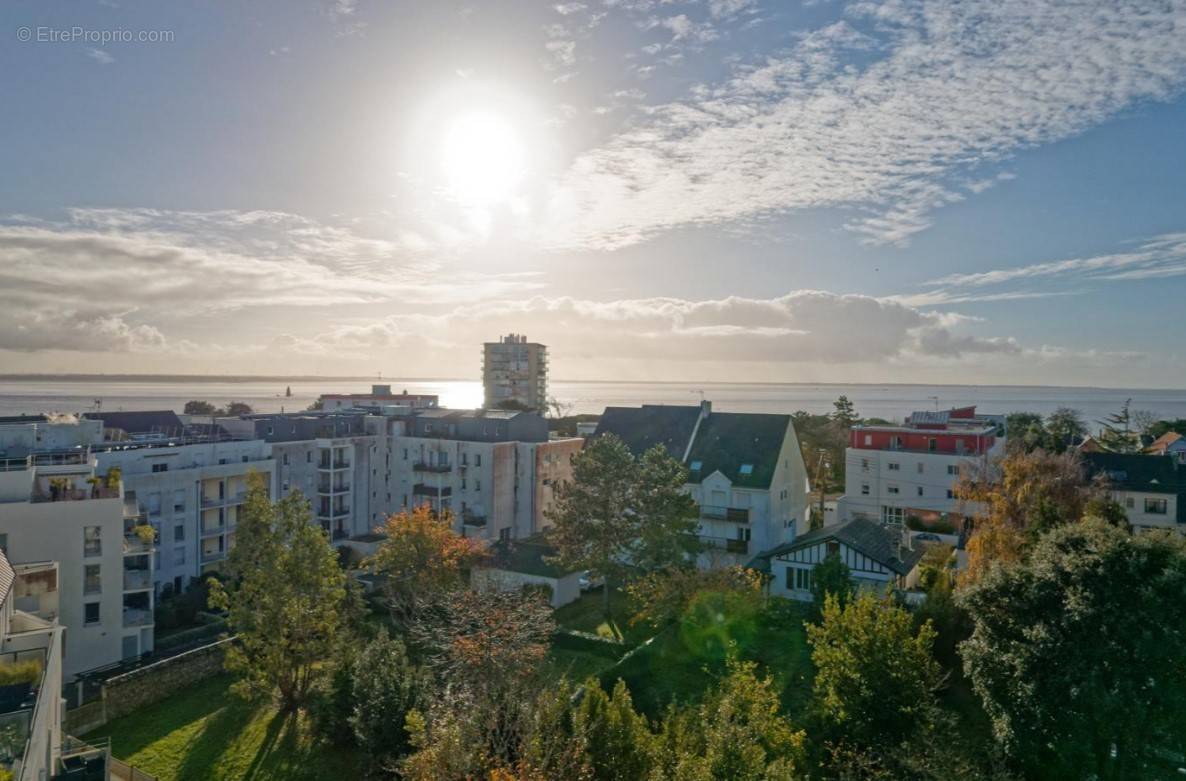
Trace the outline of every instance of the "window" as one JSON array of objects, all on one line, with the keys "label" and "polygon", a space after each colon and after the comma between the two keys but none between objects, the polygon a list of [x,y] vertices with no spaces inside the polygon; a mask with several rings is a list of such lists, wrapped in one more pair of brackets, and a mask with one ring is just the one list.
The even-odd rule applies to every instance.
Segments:
[{"label": "window", "polygon": [[960,472],[959,466],[953,464],[947,466],[947,474],[950,476],[959,476]]},{"label": "window", "polygon": [[150,515],[159,515],[161,511],[161,496],[159,492],[154,493],[148,495],[148,511]]},{"label": "window", "polygon": [[179,546],[174,549],[173,556],[173,564],[176,566],[184,565],[186,561],[186,548],[183,546]]},{"label": "window", "polygon": [[928,451],[934,452],[937,448],[937,442],[936,438],[928,438]]},{"label": "window", "polygon": [[84,565],[84,595],[92,595],[101,593],[102,589],[101,566],[97,564]]},{"label": "window", "polygon": [[950,499],[954,499],[955,498],[954,494],[954,490],[950,488],[946,490],[946,498]]},{"label": "window", "polygon": [[860,491],[862,495],[870,495],[870,487],[868,483],[862,483]]},{"label": "window", "polygon": [[692,471],[700,471],[702,467],[702,461],[698,460],[690,462],[689,469]]},{"label": "window", "polygon": [[84,529],[84,557],[100,556],[102,554],[101,533],[101,526],[86,526]]},{"label": "window", "polygon": [[178,524],[174,526],[174,541],[176,542],[185,540],[185,524]]},{"label": "window", "polygon": [[461,478],[461,490],[466,490],[467,482],[465,477]]},{"label": "window", "polygon": [[289,455],[286,451],[282,457],[282,463],[285,467],[289,465]]},{"label": "window", "polygon": [[312,460],[312,452],[311,450],[306,452],[306,462],[311,464]]},{"label": "window", "polygon": [[753,471],[753,464],[746,463],[741,465],[739,471],[740,475],[752,475]]},{"label": "window", "polygon": [[99,602],[84,603],[84,625],[91,625],[99,623],[101,619],[100,606]]},{"label": "window", "polygon": [[481,484],[480,480],[475,479],[475,491],[481,491]]},{"label": "window", "polygon": [[890,471],[900,471],[900,464],[897,462],[889,462],[887,465],[887,469]]},{"label": "window", "polygon": [[864,437],[864,443],[867,447],[872,445],[872,435],[866,434]]},{"label": "window", "polygon": [[882,506],[882,523],[901,523],[903,519],[903,509],[900,507]]},{"label": "window", "polygon": [[168,463],[155,463],[151,465],[151,469],[152,473],[159,473],[168,471]]},{"label": "window", "polygon": [[403,452],[403,460],[406,461],[408,460],[408,449],[404,447]]},{"label": "window", "polygon": [[475,457],[475,466],[480,467],[482,462],[481,455],[482,454],[476,454]]},{"label": "window", "polygon": [[1125,507],[1128,509],[1133,509],[1135,506],[1135,501],[1133,497],[1125,497]]},{"label": "window", "polygon": [[892,485],[887,485],[886,490],[887,493],[893,495],[897,495],[900,493],[898,485],[894,485],[890,484]]},{"label": "window", "polygon": [[275,432],[274,431],[272,426],[268,426],[266,429],[266,433],[267,435],[271,435]]},{"label": "window", "polygon": [[1166,499],[1156,499],[1146,498],[1144,501],[1144,513],[1151,514],[1163,515],[1167,514],[1168,508],[1168,503]]},{"label": "window", "polygon": [[917,486],[916,488],[917,496],[920,497],[924,496],[924,490],[923,486]]},{"label": "window", "polygon": [[920,461],[920,462],[917,463],[917,473],[921,474],[924,473],[924,463]]},{"label": "window", "polygon": [[178,489],[174,491],[173,503],[174,513],[180,513],[185,511],[185,501],[186,493],[184,489]]},{"label": "window", "polygon": [[499,530],[499,540],[503,542],[509,541],[511,537],[511,529],[508,527]]},{"label": "window", "polygon": [[840,552],[840,544],[836,541],[828,541],[826,545],[826,556],[832,556],[834,555],[839,556]]},{"label": "window", "polygon": [[861,467],[862,471],[869,471],[870,463],[868,458],[861,458]]},{"label": "window", "polygon": [[793,570],[795,574],[794,579],[794,587],[796,590],[809,591],[811,587],[811,570],[804,568],[797,568]]}]

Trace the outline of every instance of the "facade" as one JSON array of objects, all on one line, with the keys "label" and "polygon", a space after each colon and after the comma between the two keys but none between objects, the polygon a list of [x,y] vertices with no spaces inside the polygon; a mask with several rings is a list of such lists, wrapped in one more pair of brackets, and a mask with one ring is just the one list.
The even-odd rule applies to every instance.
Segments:
[{"label": "facade", "polygon": [[1083,454],[1089,478],[1106,480],[1113,499],[1123,507],[1134,532],[1138,533],[1159,529],[1167,529],[1186,534],[1186,461],[1174,455],[1123,454],[1102,452],[1089,452]]},{"label": "facade", "polygon": [[690,476],[686,489],[699,505],[699,537],[708,550],[700,564],[709,567],[748,563],[756,554],[792,540],[805,523],[807,511],[807,474],[790,415],[712,412],[711,402],[703,402],[699,407],[646,405],[639,408],[609,407],[601,417],[595,436],[613,434],[621,438],[636,456],[659,444],[688,467]]},{"label": "facade", "polygon": [[404,406],[415,409],[429,409],[438,407],[438,396],[433,394],[410,394],[405,390],[398,394],[392,394],[391,385],[374,384],[370,394],[325,394],[321,396],[322,410],[327,412],[361,407]]},{"label": "facade", "polygon": [[483,350],[483,368],[484,408],[497,409],[509,404],[517,404],[526,409],[543,412],[547,404],[547,374],[548,366],[547,349],[545,345],[527,342],[525,335],[509,334],[498,341],[485,343]]},{"label": "facade", "polygon": [[63,652],[63,627],[57,623],[57,566],[53,561],[13,566],[0,551],[0,669],[28,670],[28,681],[6,687],[0,702],[0,770],[8,771],[15,781],[43,781],[57,776],[61,769]]},{"label": "facade", "polygon": [[915,412],[903,425],[860,425],[852,427],[846,455],[846,492],[837,502],[837,521],[841,523],[858,517],[885,523],[902,523],[913,516],[924,523],[945,522],[961,529],[970,508],[963,508],[954,493],[961,475],[974,468],[986,467],[995,456],[1003,452],[1004,442],[997,419],[977,415],[974,406],[940,412]]},{"label": "facade", "polygon": [[548,526],[547,513],[552,506],[554,486],[572,478],[571,459],[585,443],[579,438],[549,440],[546,420],[536,413],[498,410],[430,410],[407,418],[401,433],[392,438],[391,487],[399,509],[428,505],[437,511],[451,510],[461,533],[491,541],[521,539],[537,534]]},{"label": "facade", "polygon": [[0,546],[15,564],[51,561],[58,563],[60,604],[59,622],[66,630],[63,668],[66,676],[142,654],[153,649],[153,586],[154,544],[135,531],[147,521],[134,502],[126,500],[122,484],[107,485],[98,475],[95,455],[84,446],[67,450],[20,452],[9,449],[0,455]]},{"label": "facade", "polygon": [[1186,438],[1176,432],[1170,431],[1155,440],[1142,452],[1151,455],[1171,455],[1186,463]]},{"label": "facade", "polygon": [[918,580],[918,564],[923,554],[923,545],[912,543],[911,538],[900,526],[884,526],[874,521],[859,518],[811,531],[790,542],[764,553],[758,563],[771,575],[770,588],[772,594],[802,601],[812,601],[811,586],[814,568],[829,555],[837,555],[849,567],[854,587],[883,593],[887,588],[904,589],[915,587]]}]

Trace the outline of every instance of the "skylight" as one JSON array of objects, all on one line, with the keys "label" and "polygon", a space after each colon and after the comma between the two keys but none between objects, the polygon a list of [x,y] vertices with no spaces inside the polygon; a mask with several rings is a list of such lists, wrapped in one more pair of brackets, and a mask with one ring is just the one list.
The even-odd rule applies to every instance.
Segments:
[{"label": "skylight", "polygon": [[702,467],[702,461],[697,460],[691,462],[689,467],[691,471],[700,471]]},{"label": "skylight", "polygon": [[739,471],[741,475],[751,475],[753,472],[753,464],[742,464]]}]

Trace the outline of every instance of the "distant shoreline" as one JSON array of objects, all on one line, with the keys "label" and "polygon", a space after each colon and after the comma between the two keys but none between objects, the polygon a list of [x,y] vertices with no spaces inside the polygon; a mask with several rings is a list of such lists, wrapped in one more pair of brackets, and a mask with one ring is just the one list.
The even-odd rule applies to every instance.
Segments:
[{"label": "distant shoreline", "polygon": [[[378,384],[397,384],[401,382],[481,382],[479,377],[392,377],[320,375],[220,375],[176,374],[39,374],[0,374],[0,381],[65,382],[148,382],[171,383],[187,382],[204,383],[225,382],[238,383],[261,382],[370,382]],[[1117,391],[1132,390],[1147,391],[1186,392],[1186,388],[1119,386],[979,383],[967,384],[924,382],[854,382],[832,381],[808,382],[689,380],[603,380],[557,378],[549,381],[559,383],[610,385],[695,385],[714,386],[825,387],[830,386],[883,387],[992,388],[1069,388],[1083,390]]]}]

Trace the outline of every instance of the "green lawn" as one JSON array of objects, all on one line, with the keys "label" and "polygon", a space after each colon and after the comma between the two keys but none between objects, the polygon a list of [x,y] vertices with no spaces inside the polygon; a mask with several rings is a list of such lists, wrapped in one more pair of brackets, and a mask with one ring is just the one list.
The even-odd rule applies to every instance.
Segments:
[{"label": "green lawn", "polygon": [[606,618],[603,606],[603,594],[601,588],[585,593],[577,600],[556,610],[553,615],[558,625],[566,628],[586,632],[621,641],[633,646],[645,640],[653,634],[653,630],[645,626],[631,626],[629,620],[631,613],[628,597],[625,593],[617,589],[612,589],[610,595],[610,619]]},{"label": "green lawn", "polygon": [[314,740],[306,715],[281,715],[272,708],[247,705],[228,693],[232,677],[223,675],[197,684],[157,704],[111,722],[86,738],[111,737],[113,755],[155,776],[161,781],[206,781],[240,779],[258,781],[289,779],[296,781],[359,777],[361,773],[350,755]]},{"label": "green lawn", "polygon": [[783,603],[770,610],[756,610],[746,617],[726,616],[720,613],[686,620],[666,629],[647,647],[626,661],[602,674],[603,686],[612,687],[618,678],[624,679],[630,689],[637,708],[653,717],[658,717],[669,702],[695,702],[723,672],[728,649],[732,649],[740,659],[759,662],[761,672],[774,676],[781,693],[786,710],[794,718],[803,708],[810,694],[811,676],[810,652],[802,625],[807,608],[791,603]]}]

